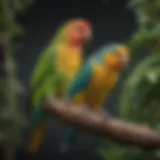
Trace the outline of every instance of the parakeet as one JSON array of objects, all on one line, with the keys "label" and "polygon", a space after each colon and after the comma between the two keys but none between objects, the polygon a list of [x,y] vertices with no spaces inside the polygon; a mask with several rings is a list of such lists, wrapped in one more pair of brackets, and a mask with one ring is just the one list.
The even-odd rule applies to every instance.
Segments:
[{"label": "parakeet", "polygon": [[28,106],[28,112],[31,113],[31,118],[32,124],[28,133],[27,150],[30,152],[36,152],[39,146],[43,135],[44,129],[44,112],[42,111],[43,107],[43,101],[44,97],[52,93],[58,96],[63,97],[66,93],[67,87],[79,69],[83,60],[82,61],[83,53],[83,49],[86,43],[91,39],[92,35],[92,31],[91,26],[87,20],[78,18],[74,19],[68,21],[68,22],[64,23],[62,27],[60,27],[53,38],[52,38],[50,43],[45,49],[40,56],[33,72],[31,79],[30,87],[31,91],[30,98],[30,106]]},{"label": "parakeet", "polygon": [[[86,105],[100,114],[102,113],[101,107],[106,97],[109,93],[110,91],[115,85],[119,78],[120,70],[126,66],[128,64],[129,60],[129,49],[127,46],[120,44],[112,43],[114,44],[109,44],[102,47],[97,51],[91,55],[80,70],[76,77],[73,80],[69,88],[67,93],[67,97],[73,104],[80,105]],[[69,128],[62,140],[62,142],[60,146],[61,151],[66,152],[69,148],[74,139],[75,139],[78,132],[77,129]]]}]

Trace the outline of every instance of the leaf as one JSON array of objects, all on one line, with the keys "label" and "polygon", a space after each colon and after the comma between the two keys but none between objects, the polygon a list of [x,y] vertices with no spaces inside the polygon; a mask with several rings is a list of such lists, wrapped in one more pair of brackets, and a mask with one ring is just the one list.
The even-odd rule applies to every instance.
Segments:
[{"label": "leaf", "polygon": [[[6,56],[7,60],[5,58],[5,63],[8,68],[4,71],[8,73],[6,78],[0,80],[0,99],[1,103],[0,108],[0,129],[1,133],[0,136],[12,142],[17,143],[21,140],[22,136],[21,132],[28,124],[26,120],[24,115],[18,110],[18,97],[17,93],[22,93],[23,90],[22,85],[19,81],[17,77],[16,71],[17,71],[16,65],[13,59],[13,47],[15,39],[14,38],[18,36],[23,34],[23,30],[20,24],[16,22],[15,15],[21,11],[29,7],[32,2],[32,0],[26,0],[24,1],[20,0],[15,0],[11,1],[4,1],[9,3],[8,4],[6,3],[2,4],[0,0],[0,26],[1,40],[1,44],[6,47],[3,48],[7,49],[4,51],[8,53],[8,56]],[[6,41],[9,43],[3,43],[6,38],[6,37],[10,37],[12,38]],[[6,35],[7,32],[7,36]]]},{"label": "leaf", "polygon": [[143,4],[146,4],[147,0],[130,0],[128,4],[128,6],[130,9],[137,8],[145,5]]},{"label": "leaf", "polygon": [[[139,89],[143,86],[142,83],[141,83],[149,69],[156,63],[159,62],[160,64],[160,60],[159,56],[148,56],[144,61],[137,65],[137,67],[135,69],[126,80],[124,88],[121,94],[120,101],[120,106],[119,104],[120,112],[120,113],[122,117],[126,117],[128,114],[128,112],[134,112],[132,111],[134,110],[130,111],[131,110],[129,109],[134,107],[136,109],[134,105],[135,104],[134,100],[134,96],[135,96],[137,92],[137,88],[139,88]],[[129,106],[131,107],[128,107]]]},{"label": "leaf", "polygon": [[141,30],[140,30],[134,34],[132,36],[129,43],[130,43],[131,48],[136,49],[144,48],[148,48],[148,45],[149,47],[152,41],[151,37],[147,30],[143,30],[145,29]]}]

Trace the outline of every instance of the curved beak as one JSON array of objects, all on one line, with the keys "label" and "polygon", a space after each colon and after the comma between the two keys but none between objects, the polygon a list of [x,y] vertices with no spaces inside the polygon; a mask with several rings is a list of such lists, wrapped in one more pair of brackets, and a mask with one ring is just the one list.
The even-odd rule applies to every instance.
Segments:
[{"label": "curved beak", "polygon": [[86,41],[90,41],[92,38],[92,32],[89,28],[83,35],[83,39]]},{"label": "curved beak", "polygon": [[129,56],[127,55],[122,55],[122,62],[124,66],[128,66],[129,62]]},{"label": "curved beak", "polygon": [[121,46],[123,47],[118,47],[118,51],[121,58],[120,58],[122,62],[123,67],[124,66],[128,66],[130,59],[129,53],[129,49],[127,47]]}]

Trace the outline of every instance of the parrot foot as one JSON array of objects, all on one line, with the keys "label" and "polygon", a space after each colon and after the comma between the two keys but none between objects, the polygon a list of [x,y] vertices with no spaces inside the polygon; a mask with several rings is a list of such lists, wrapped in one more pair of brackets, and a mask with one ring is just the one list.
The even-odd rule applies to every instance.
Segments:
[{"label": "parrot foot", "polygon": [[69,145],[67,143],[63,143],[62,145],[61,143],[60,149],[60,153],[67,153],[69,150]]}]

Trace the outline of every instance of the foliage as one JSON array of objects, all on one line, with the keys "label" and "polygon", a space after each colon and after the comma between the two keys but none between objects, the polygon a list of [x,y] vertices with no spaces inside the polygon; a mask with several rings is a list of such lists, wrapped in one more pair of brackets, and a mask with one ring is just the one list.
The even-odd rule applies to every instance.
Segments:
[{"label": "foliage", "polygon": [[[160,101],[160,92],[157,91],[160,89],[160,53],[159,55],[160,49],[160,19],[158,18],[160,14],[160,1],[156,0],[142,0],[136,1],[131,0],[130,4],[135,12],[137,19],[138,28],[136,33],[131,37],[131,41],[132,46],[142,47],[149,50],[147,51],[151,54],[138,64],[126,81],[124,87],[124,89],[120,98],[120,113],[121,117],[127,119],[150,124],[155,125],[159,118],[155,114],[160,113],[159,107]],[[145,36],[151,37],[146,40],[148,38],[140,39],[143,35],[139,34],[142,30],[146,30]],[[135,39],[136,35],[140,38]]]},{"label": "foliage", "polygon": [[0,140],[3,140],[8,141],[15,144],[19,142],[20,139],[21,141],[21,131],[26,124],[26,121],[22,113],[20,113],[18,105],[18,96],[22,93],[23,89],[17,76],[17,71],[16,62],[15,62],[13,53],[14,51],[14,44],[15,46],[13,39],[23,32],[23,30],[16,20],[16,13],[20,13],[29,7],[32,2],[32,0],[1,0],[0,3],[0,46],[2,49],[4,57],[4,61],[2,66],[5,73],[5,75],[1,77],[0,82],[0,98],[1,102],[0,107]]},{"label": "foliage", "polygon": [[158,53],[159,49],[158,43],[159,45],[160,41],[159,37],[160,33],[160,21],[159,17],[160,11],[160,4],[159,0],[130,0],[129,5],[129,6],[133,11],[134,12],[137,24],[137,31],[133,34],[129,43],[133,49],[134,48],[138,49],[141,48],[147,48],[149,51]]},{"label": "foliage", "polygon": [[157,160],[159,159],[158,156],[156,156],[155,152],[150,151],[150,152],[145,151],[135,147],[127,146],[120,146],[117,144],[110,141],[107,141],[108,145],[109,143],[109,147],[106,151],[106,149],[103,149],[99,150],[99,152],[101,155],[103,159],[108,160],[141,160],[152,159]]},{"label": "foliage", "polygon": [[[130,0],[129,6],[135,14],[136,19],[137,23],[137,29],[131,37],[128,42],[131,48],[133,53],[142,50],[146,50],[149,54],[144,60],[137,64],[126,80],[125,79],[124,87],[121,94],[120,101],[119,109],[121,118],[127,120],[133,121],[137,123],[143,123],[151,125],[153,127],[158,128],[159,123],[160,107],[159,109],[160,103],[160,43],[160,0]],[[147,152],[139,148],[124,146],[116,144],[108,141],[104,143],[106,143],[109,145],[109,149],[100,150],[101,154],[104,159],[121,160],[127,159],[128,160],[143,160],[143,159],[147,160],[151,159],[155,160],[160,158],[157,155],[158,151],[151,152]]]}]

